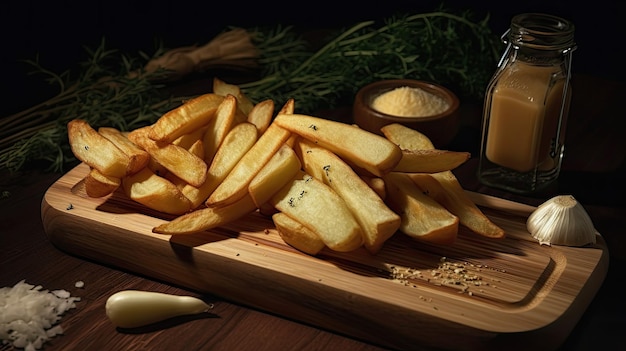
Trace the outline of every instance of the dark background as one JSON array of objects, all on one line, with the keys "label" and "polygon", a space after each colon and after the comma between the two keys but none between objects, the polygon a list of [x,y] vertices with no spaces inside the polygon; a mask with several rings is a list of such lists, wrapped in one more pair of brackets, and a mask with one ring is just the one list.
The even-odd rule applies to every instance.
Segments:
[{"label": "dark background", "polygon": [[[229,25],[247,27],[278,24],[294,25],[304,29],[323,27],[344,27],[363,20],[383,18],[399,12],[412,13],[430,11],[440,5],[440,1],[410,1],[406,0],[350,3],[338,1],[322,0],[309,2],[260,0],[255,2],[243,1],[216,1],[190,2],[167,0],[143,1],[15,1],[5,2],[0,12],[2,59],[1,68],[3,95],[0,111],[0,117],[19,111],[41,100],[50,88],[42,82],[42,76],[28,76],[29,67],[18,60],[39,58],[44,67],[58,73],[73,67],[85,57],[84,47],[96,48],[104,37],[108,46],[133,55],[140,51],[153,53],[156,40],[161,40],[168,48],[205,43]],[[490,14],[490,24],[495,34],[500,35],[506,30],[513,15],[524,12],[544,12],[560,16],[575,22],[578,48],[573,59],[574,73],[595,74],[618,80],[624,80],[623,48],[623,5],[616,0],[600,0],[585,2],[575,2],[563,0],[491,1],[450,0],[443,3],[450,9],[470,9],[480,18]]]}]

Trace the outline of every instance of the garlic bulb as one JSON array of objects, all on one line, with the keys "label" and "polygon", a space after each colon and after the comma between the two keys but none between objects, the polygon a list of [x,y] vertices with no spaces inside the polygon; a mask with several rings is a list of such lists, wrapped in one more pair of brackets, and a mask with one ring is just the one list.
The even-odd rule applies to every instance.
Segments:
[{"label": "garlic bulb", "polygon": [[110,296],[106,303],[106,315],[116,327],[127,328],[136,328],[165,320],[169,318],[185,315],[196,314],[210,310],[213,306],[197,298],[189,296],[180,296],[154,292],[130,290],[118,292]]},{"label": "garlic bulb", "polygon": [[540,244],[551,245],[582,246],[596,243],[596,231],[590,217],[580,203],[571,195],[561,195],[552,198],[539,206],[528,218],[527,223],[527,229],[534,238],[538,240]]}]

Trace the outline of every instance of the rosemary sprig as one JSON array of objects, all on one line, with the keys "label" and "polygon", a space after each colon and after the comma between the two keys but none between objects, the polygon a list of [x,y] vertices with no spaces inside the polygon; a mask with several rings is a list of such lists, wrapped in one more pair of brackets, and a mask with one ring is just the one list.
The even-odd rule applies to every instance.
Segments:
[{"label": "rosemary sprig", "polygon": [[[292,98],[296,101],[298,112],[311,114],[323,108],[331,108],[351,103],[356,91],[362,86],[378,79],[409,78],[430,80],[451,87],[462,98],[481,99],[498,57],[498,38],[492,34],[487,24],[488,17],[476,22],[469,11],[457,15],[439,9],[435,12],[393,17],[380,22],[365,21],[339,31],[318,49],[313,49],[296,32],[293,27],[256,28],[247,30],[254,44],[259,50],[260,79],[239,86],[254,103],[270,98],[280,103]],[[70,119],[83,118],[95,127],[112,126],[122,130],[129,130],[152,123],[164,112],[173,108],[189,97],[163,96],[163,86],[159,84],[166,73],[159,70],[147,73],[144,67],[151,58],[141,52],[140,58],[132,58],[106,48],[104,41],[94,50],[87,49],[88,59],[80,64],[80,73],[76,78],[69,71],[57,74],[42,67],[36,59],[27,61],[34,69],[34,73],[43,75],[48,83],[58,87],[58,94],[48,100],[19,113],[0,119],[0,169],[18,171],[31,161],[43,161],[49,164],[49,170],[61,172],[65,165],[75,160],[68,145],[66,124]],[[152,57],[159,57],[163,52],[158,49]]]},{"label": "rosemary sprig", "polygon": [[[412,78],[430,80],[453,88],[462,98],[481,99],[485,88],[493,72],[499,52],[496,45],[499,41],[487,25],[489,17],[477,22],[469,11],[456,15],[442,10],[433,12],[387,18],[381,27],[377,21],[365,21],[339,31],[337,35],[315,52],[308,52],[301,42],[296,40],[288,28],[275,37],[271,46],[277,45],[289,50],[290,60],[264,66],[265,70],[261,79],[240,85],[241,89],[254,101],[271,98],[277,101],[285,101],[289,98],[294,98],[301,113],[313,113],[320,108],[332,108],[342,104],[350,103],[359,88],[368,83],[382,79]],[[275,62],[274,52],[270,52],[263,41],[256,41],[265,62]]]},{"label": "rosemary sprig", "polygon": [[101,43],[95,50],[86,48],[88,59],[79,65],[81,69],[78,77],[74,78],[69,70],[58,75],[42,67],[37,59],[24,61],[33,67],[33,73],[43,75],[46,82],[58,88],[58,94],[45,101],[13,115],[0,119],[0,168],[18,172],[30,161],[43,161],[49,164],[49,169],[53,171],[62,171],[64,165],[73,160],[73,156],[69,149],[66,124],[70,119],[81,118],[88,120],[94,127],[103,126],[111,126],[123,130],[128,130],[152,123],[166,110],[172,108],[175,104],[172,99],[165,99],[154,80],[164,72],[142,73],[141,68],[146,63],[107,48],[103,39]]}]

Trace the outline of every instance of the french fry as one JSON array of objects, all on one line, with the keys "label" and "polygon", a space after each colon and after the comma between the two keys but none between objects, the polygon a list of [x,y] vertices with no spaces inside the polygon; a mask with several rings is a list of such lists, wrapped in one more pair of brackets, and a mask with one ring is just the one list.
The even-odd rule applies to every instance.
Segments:
[{"label": "french fry", "polygon": [[325,246],[325,244],[317,234],[299,222],[282,212],[278,212],[272,215],[272,219],[279,235],[283,240],[284,242],[298,250],[313,256],[318,254]]},{"label": "french fry", "polygon": [[380,129],[384,136],[402,149],[409,150],[424,150],[435,149],[434,145],[430,139],[424,134],[416,130],[410,128],[398,123],[393,123],[384,126]]},{"label": "french fry", "polygon": [[106,196],[114,192],[121,184],[121,179],[116,177],[107,176],[101,173],[93,167],[85,178],[85,190],[88,196],[91,197],[97,198]]},{"label": "french fry", "polygon": [[361,228],[343,199],[327,185],[309,175],[295,177],[284,187],[277,192],[270,200],[276,209],[301,223],[319,236],[326,246],[335,251],[345,252],[354,250],[362,245],[363,238]]},{"label": "french fry", "polygon": [[[421,183],[430,196],[434,198],[451,212],[459,217],[460,223],[474,232],[485,237],[498,238],[505,236],[504,230],[492,222],[475,204],[469,197],[460,184],[454,174],[450,171],[445,171],[429,174],[430,178],[425,176],[423,178],[426,183]],[[429,150],[436,149],[427,136],[417,131],[399,124],[389,124],[380,129],[387,138],[398,145],[403,149],[416,150]],[[423,177],[420,175],[409,175],[415,183],[417,177]],[[432,178],[439,182],[439,186],[432,183]]]},{"label": "french fry", "polygon": [[248,190],[257,207],[260,208],[293,177],[301,170],[301,164],[300,160],[293,149],[284,143],[279,149],[250,182]]},{"label": "french fry", "polygon": [[78,119],[74,119],[67,123],[69,143],[72,151],[76,158],[105,175],[113,177],[121,178],[128,173],[130,158],[112,142],[93,129],[86,120]]},{"label": "french fry", "polygon": [[218,95],[225,96],[229,94],[234,96],[237,100],[239,109],[247,116],[254,106],[254,105],[250,100],[241,90],[237,85],[227,83],[217,78],[214,78],[213,83],[213,92]]},{"label": "french fry", "polygon": [[128,164],[127,174],[132,174],[136,173],[143,168],[147,166],[150,158],[150,155],[145,151],[128,139],[126,134],[115,128],[109,127],[101,127],[97,130],[101,135],[108,139],[127,155],[129,159],[129,166]]},{"label": "french fry", "polygon": [[179,137],[192,132],[205,126],[215,116],[215,112],[224,98],[219,95],[210,93],[201,95],[185,102],[180,106],[163,114],[154,124],[150,130],[149,137],[150,139],[164,143],[171,143]]},{"label": "french fry", "polygon": [[386,191],[385,184],[383,179],[379,177],[360,175],[360,176],[366,184],[376,192],[380,198],[384,201],[386,197]]},{"label": "french fry", "polygon": [[375,254],[381,249],[385,241],[389,239],[398,229],[400,225],[400,216],[391,210],[371,187],[367,185],[357,173],[346,163],[334,153],[307,140],[301,138],[297,141],[295,149],[302,162],[304,171],[329,186],[344,200],[362,229],[364,246],[370,253]]},{"label": "french fry", "polygon": [[171,143],[178,146],[179,146],[188,150],[196,143],[201,140],[207,127],[205,126],[180,136]]},{"label": "french fry", "polygon": [[473,202],[467,195],[452,172],[445,172],[430,174],[413,174],[409,175],[413,182],[417,184],[424,192],[448,209],[452,213],[458,217],[461,225],[480,235],[491,238],[503,238],[505,234],[504,230],[491,221]]},{"label": "french fry", "polygon": [[137,173],[122,178],[122,186],[127,196],[131,199],[152,209],[168,214],[179,215],[190,211],[190,202],[182,193],[179,188],[168,180],[155,174],[148,168],[144,168]]},{"label": "french fry", "polygon": [[247,215],[255,211],[256,207],[250,196],[246,195],[235,202],[225,206],[209,207],[196,210],[182,215],[170,221],[155,227],[152,230],[153,233],[162,234],[177,235],[192,234],[218,227],[223,226]]},{"label": "french fry", "polygon": [[187,150],[192,154],[196,156],[201,159],[204,159],[205,154],[204,145],[202,140],[198,140],[192,144]]},{"label": "french fry", "polygon": [[434,149],[422,150],[412,150],[402,149],[402,157],[399,163],[392,169],[396,172],[413,173],[432,173],[445,171],[454,169],[465,162],[470,158],[470,154],[466,152],[451,151]]},{"label": "french fry", "polygon": [[236,98],[232,95],[227,95],[220,104],[217,109],[214,117],[209,122],[202,138],[205,153],[204,155],[204,159],[207,164],[210,164],[221,143],[229,132],[236,124],[236,115],[238,110]]},{"label": "french fry", "polygon": [[244,122],[231,129],[220,145],[207,171],[205,182],[198,187],[193,186],[189,184],[183,187],[183,194],[192,202],[192,208],[196,208],[206,201],[212,192],[217,188],[248,150],[254,145],[257,140],[257,130],[255,126],[249,123]]},{"label": "french fry", "polygon": [[341,157],[347,162],[362,168],[374,175],[381,176],[392,170],[402,158],[402,153],[399,147],[383,137],[351,125],[339,122],[306,115],[292,114],[280,114],[275,118],[273,123],[278,125],[315,143],[326,148]]},{"label": "french fry", "polygon": [[247,122],[254,124],[259,132],[259,135],[263,134],[270,124],[272,120],[275,106],[273,100],[267,99],[256,104],[250,111],[247,117]]},{"label": "french fry", "polygon": [[400,173],[392,172],[384,176],[385,183],[387,188],[387,202],[392,209],[401,216],[401,220],[400,231],[412,238],[418,240],[447,245],[451,244],[457,239],[459,224],[459,218],[452,214],[444,207],[436,201],[424,194],[406,174]]},{"label": "french fry", "polygon": [[282,106],[278,113],[279,114],[293,114],[295,110],[295,101],[293,98],[289,98],[286,103]]},{"label": "french fry", "polygon": [[206,175],[208,166],[202,159],[183,148],[173,144],[160,143],[151,139],[148,135],[151,130],[150,126],[139,128],[132,131],[127,135],[129,139],[143,149],[147,151],[156,162],[181,179],[194,186],[199,186],[203,184],[206,179]]},{"label": "french fry", "polygon": [[236,201],[248,193],[248,187],[251,181],[261,169],[278,150],[284,143],[290,135],[290,132],[273,123],[272,123],[265,133],[260,136],[257,141],[239,161],[227,176],[209,197],[206,202],[206,206],[212,206],[225,205]]}]

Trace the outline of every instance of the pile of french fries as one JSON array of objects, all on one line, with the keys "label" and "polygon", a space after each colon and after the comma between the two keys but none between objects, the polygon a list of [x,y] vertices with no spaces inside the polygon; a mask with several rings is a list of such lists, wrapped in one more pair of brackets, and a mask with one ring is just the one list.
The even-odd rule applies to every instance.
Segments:
[{"label": "pile of french fries", "polygon": [[257,211],[271,218],[279,235],[286,243],[303,252],[314,255],[326,248],[344,253],[362,247],[375,255],[393,234],[401,232],[415,239],[441,244],[452,244],[457,237],[460,224],[483,237],[500,238],[505,234],[468,197],[451,171],[469,159],[469,153],[436,149],[426,135],[398,124],[382,127],[383,136],[368,132],[353,125],[311,116],[294,113],[295,101],[290,98],[275,115],[274,101],[268,100],[253,104],[237,86],[215,79],[212,92],[199,96],[164,114],[152,125],[125,132],[109,127],[95,129],[84,120],[76,119],[68,123],[68,135],[72,151],[77,158],[91,167],[84,183],[87,196],[102,197],[121,189],[129,198],[146,207],[171,215],[172,219],[152,229],[154,233],[170,235],[192,234],[222,226]]}]

